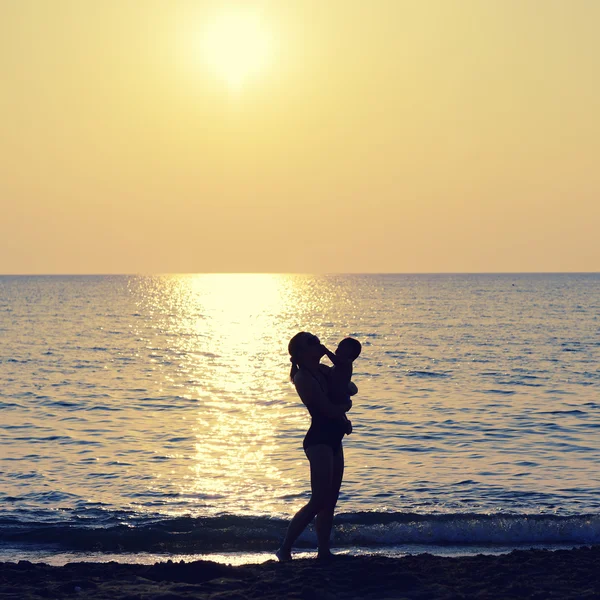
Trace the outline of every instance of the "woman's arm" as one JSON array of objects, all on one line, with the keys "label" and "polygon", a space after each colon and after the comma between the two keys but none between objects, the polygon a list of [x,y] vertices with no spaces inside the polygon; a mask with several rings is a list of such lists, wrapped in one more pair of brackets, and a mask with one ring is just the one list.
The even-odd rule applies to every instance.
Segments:
[{"label": "woman's arm", "polygon": [[326,417],[334,419],[340,419],[344,417],[346,412],[351,408],[351,402],[342,404],[333,404],[320,386],[315,378],[299,371],[294,378],[294,383],[300,397],[304,404],[315,408]]},{"label": "woman's arm", "polygon": [[328,365],[321,363],[319,363],[319,369],[322,374],[328,379],[329,378],[332,367]]}]

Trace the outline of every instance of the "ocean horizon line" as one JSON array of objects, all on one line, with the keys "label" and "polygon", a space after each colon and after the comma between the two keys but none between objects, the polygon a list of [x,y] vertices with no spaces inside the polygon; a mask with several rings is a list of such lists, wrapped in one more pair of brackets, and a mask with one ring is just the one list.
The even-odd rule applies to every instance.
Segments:
[{"label": "ocean horizon line", "polygon": [[311,276],[344,276],[348,275],[369,276],[405,275],[409,276],[422,275],[428,276],[433,275],[513,275],[517,276],[526,275],[599,275],[600,271],[413,271],[355,271],[324,272],[280,271],[199,271],[198,272],[186,271],[178,272],[110,272],[62,273],[0,273],[0,277],[90,277],[113,276],[133,277],[156,276],[185,276],[208,275],[288,275]]}]

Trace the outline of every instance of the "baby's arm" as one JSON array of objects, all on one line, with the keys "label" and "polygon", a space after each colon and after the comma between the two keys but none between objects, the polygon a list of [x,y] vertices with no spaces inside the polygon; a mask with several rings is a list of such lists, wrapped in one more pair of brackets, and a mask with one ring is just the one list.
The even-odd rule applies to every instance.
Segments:
[{"label": "baby's arm", "polygon": [[333,353],[324,345],[322,344],[321,346],[327,356],[333,364],[334,366],[341,362],[339,358]]}]

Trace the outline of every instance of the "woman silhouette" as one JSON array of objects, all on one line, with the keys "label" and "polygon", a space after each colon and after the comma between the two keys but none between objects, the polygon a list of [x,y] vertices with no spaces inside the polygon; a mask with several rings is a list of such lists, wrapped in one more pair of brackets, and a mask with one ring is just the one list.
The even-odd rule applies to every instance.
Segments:
[{"label": "woman silhouette", "polygon": [[333,404],[328,397],[327,379],[325,373],[327,368],[319,363],[325,351],[318,337],[307,332],[300,332],[290,340],[288,348],[292,365],[290,377],[296,388],[298,394],[311,415],[311,425],[304,439],[303,447],[310,464],[311,490],[311,497],[308,503],[296,513],[292,519],[284,540],[276,555],[280,562],[291,560],[291,551],[293,543],[315,517],[319,559],[327,559],[331,557],[330,540],[334,511],[336,505],[343,476],[344,466],[342,439],[347,430],[347,422],[344,418],[345,413],[352,407],[351,400],[342,404]]}]

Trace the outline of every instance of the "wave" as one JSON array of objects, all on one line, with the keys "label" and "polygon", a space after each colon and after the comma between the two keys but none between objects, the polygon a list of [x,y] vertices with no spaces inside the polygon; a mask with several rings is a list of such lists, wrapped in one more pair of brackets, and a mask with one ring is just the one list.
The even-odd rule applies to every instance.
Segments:
[{"label": "wave", "polygon": [[[290,521],[281,518],[224,515],[211,517],[190,517],[131,520],[117,524],[99,523],[94,519],[65,522],[32,522],[13,517],[0,519],[0,541],[6,546],[49,546],[72,551],[203,553],[230,551],[273,550],[280,542]],[[334,541],[336,546],[375,547],[414,544],[438,546],[443,545],[475,545],[512,546],[526,544],[600,544],[600,514],[570,516],[497,514],[491,515],[467,514],[445,514],[423,515],[408,513],[361,512],[340,514],[335,518]],[[311,528],[301,536],[297,543],[298,547],[313,547],[317,544],[314,532]]]},{"label": "wave", "polygon": [[406,376],[421,378],[442,378],[449,377],[451,373],[443,372],[430,371],[416,370],[409,370],[406,372]]}]

